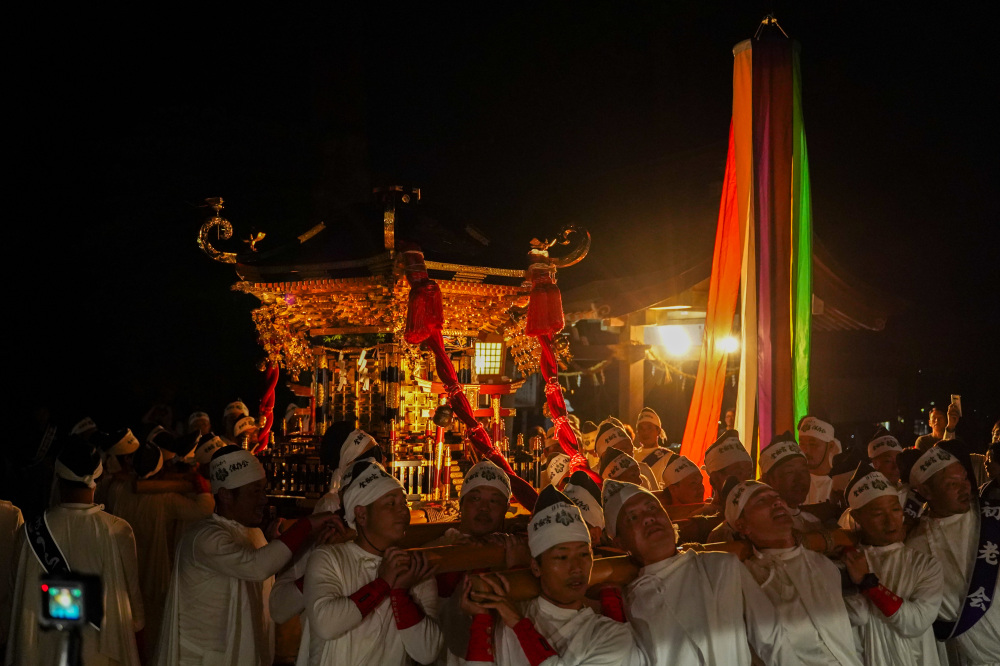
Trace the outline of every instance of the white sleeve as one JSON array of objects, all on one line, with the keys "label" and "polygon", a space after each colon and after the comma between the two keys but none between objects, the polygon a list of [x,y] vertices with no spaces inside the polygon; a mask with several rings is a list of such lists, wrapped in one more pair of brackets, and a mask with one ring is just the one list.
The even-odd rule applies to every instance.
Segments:
[{"label": "white sleeve", "polygon": [[870,609],[870,601],[859,592],[844,595],[844,600],[850,622],[853,627],[862,627],[868,624],[871,618],[870,613],[879,611]]},{"label": "white sleeve", "polygon": [[748,640],[757,655],[766,663],[781,666],[801,666],[801,662],[786,637],[784,629],[780,623],[775,608],[744,564],[736,563],[740,572],[744,614]]},{"label": "white sleeve", "polygon": [[[943,579],[940,565],[937,560],[927,557],[925,567],[911,569],[909,573],[917,578],[916,585],[912,593],[907,596],[898,610],[890,617],[884,619],[900,635],[910,638],[922,635],[933,623],[938,615],[943,593]],[[872,613],[882,613],[876,609],[870,609]]]},{"label": "white sleeve", "polygon": [[123,574],[126,584],[134,628],[134,632],[140,631],[145,625],[145,616],[139,581],[136,545],[132,528],[125,520],[114,518],[113,533],[118,551],[123,565]]},{"label": "white sleeve", "polygon": [[296,582],[304,576],[312,549],[310,549],[299,557],[295,558],[292,563],[277,576],[269,597],[269,607],[272,618],[278,624],[284,623],[303,612],[305,608],[305,597]]},{"label": "white sleeve", "polygon": [[227,530],[222,529],[204,530],[195,537],[192,548],[195,560],[200,564],[223,575],[253,582],[263,582],[277,573],[292,556],[291,550],[280,540],[275,540],[260,548],[256,548],[237,542]]},{"label": "white sleeve", "polygon": [[418,623],[399,632],[406,653],[417,662],[425,664],[432,663],[436,660],[444,644],[443,636],[438,621],[439,613],[436,580],[432,577],[410,588],[410,595],[417,605],[421,607],[425,615]]},{"label": "white sleeve", "polygon": [[304,587],[305,595],[305,615],[308,621],[311,633],[324,640],[333,640],[342,636],[361,624],[364,619],[355,603],[348,596],[358,590],[346,590],[342,573],[336,560],[328,548],[318,548],[309,558],[305,575]]}]

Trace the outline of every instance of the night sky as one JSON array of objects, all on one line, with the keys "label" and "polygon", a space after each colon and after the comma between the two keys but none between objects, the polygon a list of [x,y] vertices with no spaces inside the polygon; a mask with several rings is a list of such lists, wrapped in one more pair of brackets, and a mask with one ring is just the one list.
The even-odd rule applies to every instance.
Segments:
[{"label": "night sky", "polygon": [[249,296],[229,292],[235,272],[204,257],[194,244],[207,197],[223,196],[238,239],[263,229],[274,242],[301,233],[347,202],[361,201],[375,184],[421,186],[425,198],[518,249],[572,221],[591,229],[595,244],[590,257],[564,277],[569,282],[654,269],[712,251],[731,110],[732,46],[753,35],[761,18],[773,9],[785,30],[802,44],[803,102],[814,188],[815,234],[853,275],[902,304],[882,333],[849,334],[826,345],[820,368],[868,368],[897,382],[901,414],[963,393],[969,438],[981,439],[1000,408],[997,334],[1000,329],[997,260],[995,53],[984,6],[953,5],[925,14],[857,3],[561,3],[386,4],[357,13],[278,8],[263,12],[151,10],[30,16],[19,22],[20,56],[10,67],[16,120],[7,128],[19,156],[7,196],[15,203],[8,226],[8,318],[15,326],[12,379],[26,405],[48,402],[64,418],[91,412],[100,423],[131,421],[157,396],[173,400],[182,413],[205,407],[215,418],[236,395],[255,405],[261,389]]}]

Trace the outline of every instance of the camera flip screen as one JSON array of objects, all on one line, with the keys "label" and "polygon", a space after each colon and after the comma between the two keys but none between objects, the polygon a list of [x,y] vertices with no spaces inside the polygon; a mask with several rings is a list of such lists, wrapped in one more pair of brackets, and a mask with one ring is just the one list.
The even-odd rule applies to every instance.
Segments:
[{"label": "camera flip screen", "polygon": [[83,614],[83,593],[82,586],[76,585],[56,585],[42,584],[42,590],[46,602],[43,611],[50,620],[76,622],[81,621]]}]

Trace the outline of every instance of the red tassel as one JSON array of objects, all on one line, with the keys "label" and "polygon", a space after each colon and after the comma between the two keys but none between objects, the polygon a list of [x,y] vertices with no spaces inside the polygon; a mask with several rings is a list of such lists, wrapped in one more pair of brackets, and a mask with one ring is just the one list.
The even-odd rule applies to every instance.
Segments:
[{"label": "red tassel", "polygon": [[422,252],[416,249],[404,251],[403,258],[406,278],[411,287],[408,299],[407,317],[404,337],[409,344],[420,344],[433,334],[443,329],[443,302],[440,289],[436,282],[430,279],[425,266]]},{"label": "red tassel", "polygon": [[549,335],[555,335],[565,327],[565,321],[561,298],[561,292],[554,282],[547,265],[537,264],[531,267],[531,276],[533,283],[528,307],[525,333],[530,336]]},{"label": "red tassel", "polygon": [[443,326],[443,303],[440,289],[434,281],[428,279],[413,285],[409,294],[406,324],[404,335],[406,340],[409,344],[419,344],[431,336],[434,332],[441,331]]}]

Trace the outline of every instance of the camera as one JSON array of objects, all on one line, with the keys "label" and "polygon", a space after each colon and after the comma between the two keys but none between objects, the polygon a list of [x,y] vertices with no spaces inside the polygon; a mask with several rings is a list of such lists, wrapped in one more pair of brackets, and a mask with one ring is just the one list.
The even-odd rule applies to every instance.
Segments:
[{"label": "camera", "polygon": [[41,596],[41,612],[39,616],[39,623],[42,628],[63,631],[84,626],[88,622],[99,628],[103,617],[103,593],[101,580],[98,576],[68,572],[60,574],[42,574],[39,579],[39,588]]}]

